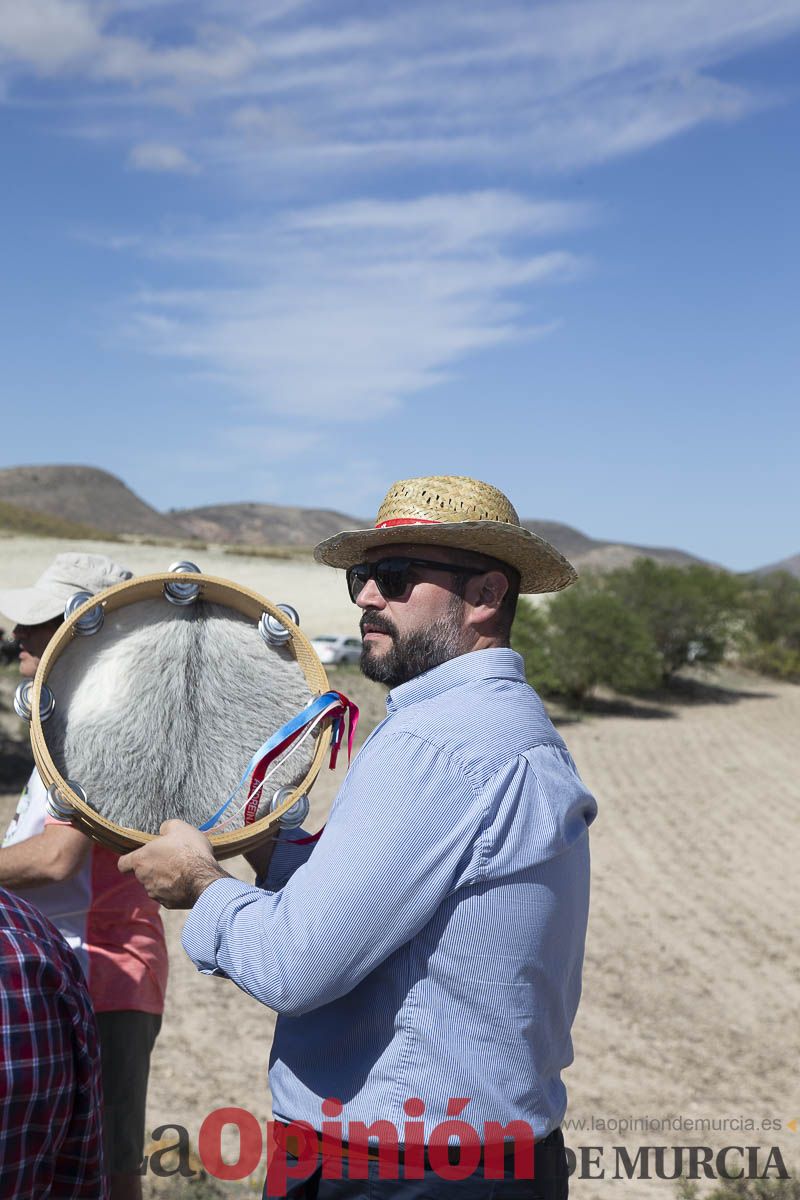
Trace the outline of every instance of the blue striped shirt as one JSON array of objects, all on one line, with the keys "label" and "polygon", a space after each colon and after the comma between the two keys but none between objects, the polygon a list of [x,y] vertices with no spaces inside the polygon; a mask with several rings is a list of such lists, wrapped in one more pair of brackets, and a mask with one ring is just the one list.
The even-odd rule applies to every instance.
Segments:
[{"label": "blue striped shirt", "polygon": [[368,738],[346,775],[322,837],[312,847],[292,845],[298,833],[280,836],[263,889],[227,878],[207,887],[188,918],[182,944],[201,971],[222,973],[279,1014],[269,1068],[275,1116],[321,1127],[321,1101],[332,1096],[344,1103],[342,1122],[389,1120],[403,1135],[404,1101],[417,1096],[425,1103],[426,1134],[445,1117],[449,1098],[470,1098],[462,1117],[481,1132],[486,1121],[526,1120],[541,1139],[561,1122],[567,1102],[560,1072],[573,1060],[570,1031],[578,1003],[589,894],[588,827],[597,808],[535,692],[525,682],[522,659],[509,648],[466,653],[396,688],[387,696],[387,716]]}]

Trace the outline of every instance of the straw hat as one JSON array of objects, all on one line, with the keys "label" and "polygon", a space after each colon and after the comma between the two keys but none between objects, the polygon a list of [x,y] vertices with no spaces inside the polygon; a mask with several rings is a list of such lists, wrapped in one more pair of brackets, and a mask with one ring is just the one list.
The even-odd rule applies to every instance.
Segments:
[{"label": "straw hat", "polygon": [[524,593],[540,593],[562,590],[577,579],[577,573],[569,562],[548,542],[521,526],[517,513],[505,495],[490,485],[467,477],[436,476],[399,481],[391,487],[380,508],[373,528],[342,532],[320,543],[314,550],[315,560],[335,567],[346,568],[362,561],[367,549],[402,543],[425,544],[460,548],[490,556],[515,568],[521,576],[520,590]]}]

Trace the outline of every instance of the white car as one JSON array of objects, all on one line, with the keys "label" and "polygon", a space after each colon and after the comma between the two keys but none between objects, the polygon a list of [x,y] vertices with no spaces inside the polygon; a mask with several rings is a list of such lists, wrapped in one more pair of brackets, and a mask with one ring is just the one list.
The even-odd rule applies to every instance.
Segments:
[{"label": "white car", "polygon": [[360,659],[362,647],[362,641],[360,637],[340,635],[323,635],[310,640],[323,665],[334,665],[344,663],[357,663]]}]

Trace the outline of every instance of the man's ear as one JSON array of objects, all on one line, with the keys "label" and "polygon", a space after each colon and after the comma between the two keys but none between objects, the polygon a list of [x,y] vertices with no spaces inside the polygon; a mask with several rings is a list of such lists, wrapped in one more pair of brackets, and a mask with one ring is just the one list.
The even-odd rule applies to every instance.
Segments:
[{"label": "man's ear", "polygon": [[473,610],[478,621],[483,621],[489,618],[498,611],[508,590],[509,584],[508,579],[502,571],[496,570],[491,570],[479,576],[474,576],[468,581],[465,594],[465,598]]}]

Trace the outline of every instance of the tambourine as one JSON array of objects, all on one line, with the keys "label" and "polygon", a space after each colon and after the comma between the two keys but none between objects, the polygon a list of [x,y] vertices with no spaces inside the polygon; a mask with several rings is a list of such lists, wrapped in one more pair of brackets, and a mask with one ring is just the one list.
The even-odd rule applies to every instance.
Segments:
[{"label": "tambourine", "polygon": [[202,574],[194,564],[180,563],[165,573],[138,577],[94,595],[79,593],[66,604],[65,620],[45,650],[34,680],[21,684],[14,703],[19,714],[30,718],[33,756],[48,793],[49,811],[117,852],[135,849],[155,836],[162,821],[177,816],[206,831],[218,859],[256,847],[276,823],[299,825],[308,810],[307,794],[329,751],[335,756],[348,715],[352,742],[353,705],[330,689],[325,669],[299,626],[296,611],[229,581]]}]

